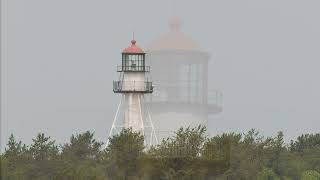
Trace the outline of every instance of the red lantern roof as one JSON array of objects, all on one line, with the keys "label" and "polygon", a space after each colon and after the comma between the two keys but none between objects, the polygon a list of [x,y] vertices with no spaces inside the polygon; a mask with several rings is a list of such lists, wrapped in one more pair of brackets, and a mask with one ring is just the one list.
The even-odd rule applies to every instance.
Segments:
[{"label": "red lantern roof", "polygon": [[123,53],[144,53],[144,52],[141,48],[136,45],[136,41],[134,40],[131,41],[131,46],[123,50]]}]

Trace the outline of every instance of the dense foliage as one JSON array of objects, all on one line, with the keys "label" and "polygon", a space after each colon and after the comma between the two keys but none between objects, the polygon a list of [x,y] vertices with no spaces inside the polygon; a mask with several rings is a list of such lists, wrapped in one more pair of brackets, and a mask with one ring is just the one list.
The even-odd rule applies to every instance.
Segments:
[{"label": "dense foliage", "polygon": [[34,138],[32,145],[26,145],[16,140],[12,134],[9,139],[4,153],[0,155],[1,161],[1,179],[6,180],[53,180],[107,180],[111,179],[124,180],[152,179],[187,180],[215,179],[220,180],[320,180],[320,134],[303,134],[289,144],[284,143],[284,136],[281,131],[275,137],[263,138],[255,129],[243,134],[235,133],[226,133],[212,137],[207,136],[205,127],[201,126],[194,128],[179,129],[174,136],[162,140],[160,144],[146,149],[143,136],[129,129],[124,129],[118,134],[110,138],[108,145],[105,149],[102,143],[94,139],[94,133],[86,132],[82,134],[72,135],[68,143],[58,146],[52,138],[41,133]]}]

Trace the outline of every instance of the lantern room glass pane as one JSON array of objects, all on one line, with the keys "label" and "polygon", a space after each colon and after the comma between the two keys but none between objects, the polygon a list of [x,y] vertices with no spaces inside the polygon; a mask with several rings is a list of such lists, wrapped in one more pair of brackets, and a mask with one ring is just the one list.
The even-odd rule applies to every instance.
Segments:
[{"label": "lantern room glass pane", "polygon": [[122,57],[123,60],[122,65],[123,67],[121,68],[125,71],[144,71],[145,69],[144,65],[145,65],[144,59],[145,61],[145,56],[142,54],[123,54]]}]

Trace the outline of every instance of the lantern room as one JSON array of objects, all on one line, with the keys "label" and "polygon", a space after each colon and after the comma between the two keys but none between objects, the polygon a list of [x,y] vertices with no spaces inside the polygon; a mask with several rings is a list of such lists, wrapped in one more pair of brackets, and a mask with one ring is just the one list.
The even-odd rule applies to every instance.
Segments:
[{"label": "lantern room", "polygon": [[147,68],[145,65],[145,53],[141,48],[136,45],[136,41],[134,40],[131,41],[131,46],[123,50],[122,55],[122,66],[118,66],[118,72],[148,72],[150,71],[150,67],[148,66]]}]

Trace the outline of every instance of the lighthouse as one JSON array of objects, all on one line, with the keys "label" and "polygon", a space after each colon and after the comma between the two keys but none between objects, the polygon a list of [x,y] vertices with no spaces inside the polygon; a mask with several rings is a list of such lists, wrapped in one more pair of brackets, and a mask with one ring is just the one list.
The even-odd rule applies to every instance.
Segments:
[{"label": "lighthouse", "polygon": [[122,51],[122,56],[121,65],[116,67],[119,74],[119,79],[113,82],[113,92],[121,95],[120,102],[117,109],[110,132],[109,133],[109,137],[120,132],[124,128],[131,128],[133,131],[141,133],[144,137],[146,146],[150,146],[156,144],[158,140],[157,139],[148,106],[145,103],[145,96],[150,95],[153,91],[153,87],[150,74],[150,66],[146,66],[146,54],[143,49],[138,46],[136,40],[133,39],[130,46],[126,48]]}]

